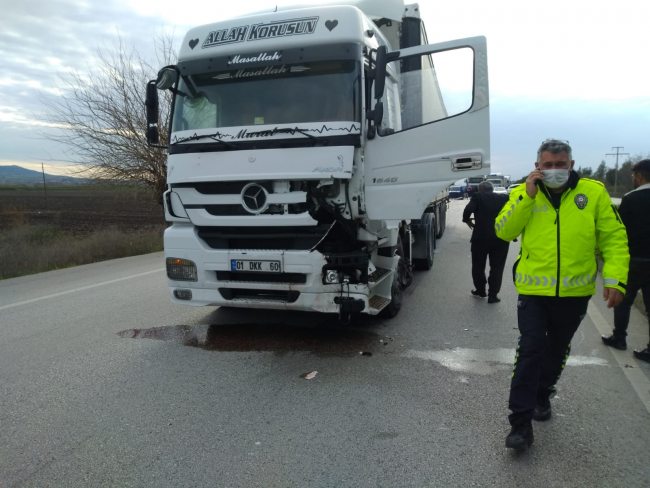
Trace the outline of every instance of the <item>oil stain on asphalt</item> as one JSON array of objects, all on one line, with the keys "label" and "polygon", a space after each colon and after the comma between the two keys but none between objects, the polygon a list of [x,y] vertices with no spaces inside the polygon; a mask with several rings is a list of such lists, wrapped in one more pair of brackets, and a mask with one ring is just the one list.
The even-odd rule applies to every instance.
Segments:
[{"label": "oil stain on asphalt", "polygon": [[123,338],[162,340],[211,351],[230,352],[248,352],[252,351],[271,352],[280,355],[298,352],[305,352],[324,357],[354,357],[364,353],[371,353],[380,350],[387,352],[388,347],[382,347],[388,339],[372,331],[337,327],[307,327],[278,323],[272,324],[244,323],[240,324],[184,325],[157,327],[146,329],[131,329],[119,332],[118,335]]}]

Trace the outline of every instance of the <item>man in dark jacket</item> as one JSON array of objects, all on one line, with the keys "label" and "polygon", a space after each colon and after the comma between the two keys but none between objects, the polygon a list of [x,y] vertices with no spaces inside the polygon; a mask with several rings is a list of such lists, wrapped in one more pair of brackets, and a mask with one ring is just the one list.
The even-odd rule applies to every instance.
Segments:
[{"label": "man in dark jacket", "polygon": [[[614,321],[615,327],[612,335],[602,337],[603,342],[612,347],[622,350],[627,348],[626,339],[631,309],[639,290],[642,290],[644,303],[650,324],[650,158],[636,163],[632,168],[634,190],[624,196],[619,209],[619,213],[627,231],[630,255],[630,265],[626,292],[622,303],[614,308]],[[636,358],[650,362],[650,342],[645,350],[633,352]]]},{"label": "man in dark jacket", "polygon": [[[493,186],[490,182],[484,181],[478,185],[478,192],[473,194],[463,213],[463,220],[473,231],[471,239],[472,265],[472,275],[475,289],[470,292],[477,297],[488,297],[488,303],[497,303],[501,300],[497,296],[501,287],[503,272],[508,252],[509,242],[500,239],[496,236],[494,224],[496,218],[502,208],[508,200],[508,196],[493,193]],[[487,280],[485,273],[486,261],[489,255],[490,272]],[[486,283],[489,284],[489,291],[486,296]],[[469,217],[474,213],[475,223]]]}]

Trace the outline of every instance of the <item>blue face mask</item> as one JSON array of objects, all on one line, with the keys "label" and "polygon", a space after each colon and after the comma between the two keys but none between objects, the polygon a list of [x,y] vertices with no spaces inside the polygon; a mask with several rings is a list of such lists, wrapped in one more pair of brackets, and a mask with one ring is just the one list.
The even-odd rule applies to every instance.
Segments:
[{"label": "blue face mask", "polygon": [[570,171],[569,169],[553,169],[551,170],[542,170],[543,177],[543,181],[546,186],[553,189],[561,187],[567,183],[569,179]]}]

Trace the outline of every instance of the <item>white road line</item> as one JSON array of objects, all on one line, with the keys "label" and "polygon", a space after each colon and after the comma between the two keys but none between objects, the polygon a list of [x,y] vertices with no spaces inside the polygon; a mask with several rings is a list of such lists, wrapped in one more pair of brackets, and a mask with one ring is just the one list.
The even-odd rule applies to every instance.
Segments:
[{"label": "white road line", "polygon": [[164,268],[154,270],[129,276],[99,283],[78,288],[66,291],[48,295],[16,303],[0,306],[0,310],[3,310],[40,301],[65,295],[106,285],[139,277],[163,271],[166,269]]},{"label": "white road line", "polygon": [[[613,348],[609,348],[614,357],[649,413],[650,413],[650,381],[640,368],[639,364],[629,351],[621,351]],[[594,304],[590,301],[588,309],[588,314],[598,330],[601,334],[606,335],[611,333],[612,327],[603,316]],[[634,367],[626,367],[626,365]]]}]

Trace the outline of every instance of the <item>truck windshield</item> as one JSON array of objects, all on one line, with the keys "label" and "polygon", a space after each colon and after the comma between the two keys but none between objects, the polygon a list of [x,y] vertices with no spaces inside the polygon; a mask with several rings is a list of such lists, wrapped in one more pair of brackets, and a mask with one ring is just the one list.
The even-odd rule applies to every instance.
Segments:
[{"label": "truck windshield", "polygon": [[172,132],[202,129],[258,125],[271,125],[349,121],[360,122],[360,75],[357,61],[325,61],[251,68],[237,68],[232,70],[197,74],[183,77],[179,84],[173,119]]}]

